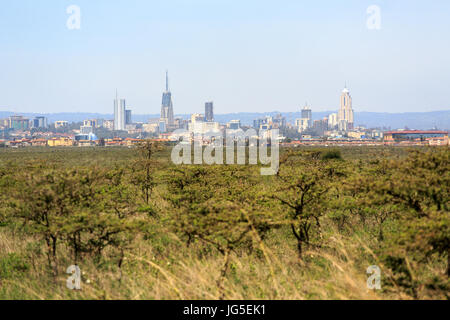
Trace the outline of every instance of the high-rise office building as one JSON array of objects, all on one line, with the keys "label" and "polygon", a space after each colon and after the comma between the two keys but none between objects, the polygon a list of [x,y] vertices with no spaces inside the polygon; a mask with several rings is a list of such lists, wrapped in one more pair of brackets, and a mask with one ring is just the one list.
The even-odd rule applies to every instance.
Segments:
[{"label": "high-rise office building", "polygon": [[306,104],[305,103],[305,107],[301,110],[301,118],[308,119],[312,119],[312,111],[310,107]]},{"label": "high-rise office building", "polygon": [[352,130],[354,127],[354,112],[352,108],[352,98],[348,89],[346,86],[342,92],[340,100],[340,109],[338,115],[338,117],[339,129],[343,131]]},{"label": "high-rise office building", "polygon": [[174,121],[174,128],[177,129],[188,129],[188,126],[189,120],[185,120],[181,118],[175,118]]},{"label": "high-rise office building", "polygon": [[326,130],[327,132],[328,128],[328,120],[329,120],[326,116],[324,119],[320,120],[314,120],[312,129],[315,135],[319,136],[323,136]]},{"label": "high-rise office building", "polygon": [[132,111],[130,110],[126,110],[125,113],[126,114],[125,119],[125,124],[128,125],[132,124],[133,123],[132,120]]},{"label": "high-rise office building", "polygon": [[35,117],[32,122],[32,127],[35,128],[47,128],[48,125],[47,118],[42,116],[37,116],[39,117]]},{"label": "high-rise office building", "polygon": [[94,120],[96,120],[95,126],[96,128],[100,128],[103,127],[104,119],[99,118]]},{"label": "high-rise office building", "polygon": [[287,122],[285,116],[284,118],[280,112],[273,117],[272,118],[273,127],[276,128],[282,128],[286,127]]},{"label": "high-rise office building", "polygon": [[267,116],[263,118],[253,120],[253,128],[257,129],[258,130],[268,130],[281,128],[286,126],[286,118],[281,115],[282,114],[278,114],[273,117],[274,116]]},{"label": "high-rise office building", "polygon": [[172,127],[174,124],[174,119],[173,106],[171,92],[169,91],[169,87],[168,72],[166,72],[166,89],[162,96],[161,117],[160,121],[164,122],[166,125],[166,130],[167,128],[168,127]]},{"label": "high-rise office building", "polygon": [[80,127],[80,134],[88,134],[93,133],[94,128],[91,126],[84,125]]},{"label": "high-rise office building", "polygon": [[166,133],[167,131],[167,126],[165,121],[161,120],[159,123],[159,132],[162,133]]},{"label": "high-rise office building", "polygon": [[328,126],[330,130],[334,130],[338,125],[338,115],[337,113],[333,113],[329,115],[328,120]]},{"label": "high-rise office building", "polygon": [[29,119],[22,116],[10,116],[9,119],[9,128],[13,129],[14,130],[28,130],[30,122]]},{"label": "high-rise office building", "polygon": [[90,119],[88,120],[84,120],[83,122],[83,126],[96,128],[97,126],[98,128],[98,120],[96,119]]},{"label": "high-rise office building", "polygon": [[191,115],[191,123],[200,122],[204,122],[205,117],[204,116],[204,115],[196,113],[192,114]]},{"label": "high-rise office building", "polygon": [[114,120],[104,120],[103,123],[103,128],[110,130],[113,130],[114,128]]},{"label": "high-rise office building", "polygon": [[206,102],[205,105],[205,121],[209,122],[213,122],[214,120],[213,102]]},{"label": "high-rise office building", "polygon": [[188,125],[188,129],[191,133],[198,134],[215,133],[220,132],[220,125],[218,122],[210,121],[205,121],[205,116],[202,114],[193,114],[192,113],[190,122]]},{"label": "high-rise office building", "polygon": [[228,128],[232,130],[237,130],[241,128],[241,121],[239,120],[231,120],[227,125]]},{"label": "high-rise office building", "polygon": [[253,120],[253,128],[259,130],[263,120],[261,119],[257,119]]},{"label": "high-rise office building", "polygon": [[116,98],[114,101],[114,130],[118,131],[121,130],[125,130],[125,109],[126,103],[125,99],[120,99],[119,100],[118,95],[116,90]]},{"label": "high-rise office building", "polygon": [[302,118],[300,119],[296,119],[295,124],[296,127],[298,132],[301,133],[306,131],[310,128],[309,124],[309,120],[306,118]]},{"label": "high-rise office building", "polygon": [[313,126],[312,119],[312,111],[310,107],[306,104],[304,108],[301,111],[301,118],[306,125],[307,128],[311,128]]},{"label": "high-rise office building", "polygon": [[66,121],[62,120],[64,121],[55,121],[55,124],[54,122],[55,129],[68,127],[69,123],[70,122]]}]

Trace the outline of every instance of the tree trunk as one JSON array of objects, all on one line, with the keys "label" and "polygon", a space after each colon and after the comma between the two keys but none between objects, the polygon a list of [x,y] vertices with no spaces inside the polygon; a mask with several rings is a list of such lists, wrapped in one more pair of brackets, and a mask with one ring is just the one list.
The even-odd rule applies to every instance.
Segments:
[{"label": "tree trunk", "polygon": [[303,240],[301,235],[297,232],[295,227],[294,224],[291,224],[291,228],[294,235],[297,240],[297,248],[300,261],[301,259],[302,261],[302,250]]},{"label": "tree trunk", "polygon": [[120,272],[119,279],[119,283],[123,282],[122,281],[123,275],[122,266],[124,259],[124,250],[122,249],[120,249],[120,258],[118,263],[118,267]]},{"label": "tree trunk", "polygon": [[228,270],[229,266],[230,258],[230,249],[226,249],[224,257],[224,264],[221,271],[220,277],[218,281],[219,296],[219,300],[225,300],[225,289],[223,286]]},{"label": "tree trunk", "polygon": [[382,223],[379,228],[379,232],[378,241],[383,242],[381,241],[385,241],[384,240],[383,228]]},{"label": "tree trunk", "polygon": [[56,252],[57,238],[53,236],[48,236],[46,239],[48,250],[47,254],[49,267],[52,272],[53,276],[56,282],[57,270]]},{"label": "tree trunk", "polygon": [[447,277],[450,277],[450,249],[447,249]]},{"label": "tree trunk", "polygon": [[297,239],[297,247],[299,258],[301,261],[302,259],[302,249],[303,245],[302,247],[303,244],[301,240],[299,239]]}]

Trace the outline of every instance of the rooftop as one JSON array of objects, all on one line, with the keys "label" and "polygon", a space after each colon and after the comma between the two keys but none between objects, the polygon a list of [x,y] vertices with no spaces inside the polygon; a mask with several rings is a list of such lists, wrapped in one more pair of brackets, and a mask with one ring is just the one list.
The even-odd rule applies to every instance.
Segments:
[{"label": "rooftop", "polygon": [[425,131],[421,130],[395,130],[393,131],[389,131],[384,133],[387,134],[448,134],[448,132],[447,131],[429,130]]}]

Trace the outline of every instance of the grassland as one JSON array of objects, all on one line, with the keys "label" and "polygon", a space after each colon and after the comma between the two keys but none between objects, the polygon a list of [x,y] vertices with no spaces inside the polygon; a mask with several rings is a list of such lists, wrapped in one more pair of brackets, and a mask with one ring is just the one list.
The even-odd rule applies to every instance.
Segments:
[{"label": "grassland", "polygon": [[[449,177],[449,149],[419,149],[414,151],[400,148],[357,147],[341,148],[336,159],[324,160],[328,149],[298,148],[288,162],[289,150],[282,150],[281,176],[263,177],[258,175],[258,166],[177,167],[170,163],[170,148],[153,146],[151,157],[135,148],[31,148],[0,151],[0,299],[449,299],[448,265],[449,231],[448,205]],[[312,185],[311,204],[304,207],[301,215],[290,214],[292,208],[277,200],[297,201],[299,182],[318,181]],[[66,289],[67,266],[78,264],[82,272],[81,290]],[[370,290],[367,285],[367,268],[373,265],[381,267],[382,290]],[[293,227],[300,234],[303,226],[311,228],[300,253]],[[419,215],[403,195],[420,194],[413,200],[421,206]],[[103,247],[98,244],[105,234],[104,230],[110,230],[113,235]],[[381,185],[392,180],[391,188],[402,192],[389,194]],[[52,219],[52,225],[42,223],[36,212]],[[56,238],[54,255],[50,249],[49,240],[53,234]],[[417,175],[410,174],[402,168],[417,168]],[[203,180],[195,180],[198,173],[205,175]],[[55,184],[64,185],[63,189],[53,189]],[[438,163],[438,167],[429,166],[430,161]],[[79,189],[82,196],[73,196]],[[105,222],[104,217],[115,217]],[[231,237],[242,233],[242,238]],[[145,200],[146,189],[150,196]]]}]

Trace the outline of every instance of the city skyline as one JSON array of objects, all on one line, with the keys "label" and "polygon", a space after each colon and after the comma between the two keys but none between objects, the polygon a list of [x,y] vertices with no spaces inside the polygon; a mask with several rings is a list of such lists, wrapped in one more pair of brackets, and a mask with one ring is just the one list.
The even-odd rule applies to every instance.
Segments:
[{"label": "city skyline", "polygon": [[0,79],[0,110],[18,112],[95,111],[101,113],[109,113],[112,88],[120,88],[121,94],[131,101],[135,114],[156,114],[160,111],[161,71],[170,68],[172,89],[176,94],[174,101],[179,114],[203,111],[205,101],[214,101],[215,114],[245,111],[251,112],[298,111],[305,99],[317,111],[334,110],[340,108],[334,97],[340,93],[345,82],[352,88],[355,110],[373,112],[424,112],[450,109],[450,97],[447,88],[450,81],[450,44],[444,40],[450,23],[446,17],[450,4],[446,1],[435,1],[431,4],[421,1],[375,1],[381,10],[381,30],[367,29],[367,9],[373,2],[348,0],[346,5],[324,0],[312,3],[285,0],[279,3],[250,1],[242,4],[220,1],[212,3],[196,0],[190,3],[174,0],[162,3],[135,1],[131,7],[125,1],[103,2],[75,1],[81,11],[81,29],[69,30],[66,25],[68,2],[6,1],[0,14],[3,49],[0,55],[4,65]]}]

